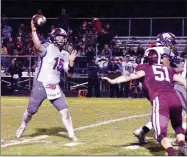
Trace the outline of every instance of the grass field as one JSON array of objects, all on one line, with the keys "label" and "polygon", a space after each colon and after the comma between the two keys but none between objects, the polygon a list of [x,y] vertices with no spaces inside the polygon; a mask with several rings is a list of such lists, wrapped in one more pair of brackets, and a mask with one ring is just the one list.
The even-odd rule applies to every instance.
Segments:
[{"label": "grass field", "polygon": [[[126,149],[130,146],[137,145],[138,141],[133,135],[134,130],[135,130],[150,120],[151,106],[149,102],[145,99],[136,99],[126,98],[128,99],[102,98],[98,99],[94,98],[68,98],[69,108],[73,121],[76,135],[80,139],[79,143],[73,142],[68,139],[58,111],[52,106],[48,100],[45,100],[37,113],[33,117],[29,124],[27,129],[21,139],[16,139],[15,134],[21,122],[22,116],[27,106],[28,97],[1,97],[1,155],[48,155],[52,156],[65,155],[84,155],[88,156],[95,155],[120,155],[127,156],[125,155],[133,156],[138,155],[142,156],[149,155],[167,155],[153,137],[154,132],[150,132],[147,137],[148,143],[147,145],[133,149]],[[174,133],[170,126],[168,133],[170,137],[174,138]]]}]

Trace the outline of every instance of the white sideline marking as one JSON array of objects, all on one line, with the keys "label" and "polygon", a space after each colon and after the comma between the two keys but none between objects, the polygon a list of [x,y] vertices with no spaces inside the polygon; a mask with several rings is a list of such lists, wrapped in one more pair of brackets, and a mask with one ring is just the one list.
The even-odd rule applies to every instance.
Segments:
[{"label": "white sideline marking", "polygon": [[150,113],[148,114],[137,115],[126,117],[124,117],[116,119],[111,120],[98,123],[94,124],[81,127],[73,129],[76,131],[81,130],[83,130],[89,128],[93,128],[94,127],[103,125],[115,122],[122,121],[123,120],[137,118],[152,115]]},{"label": "white sideline marking", "polygon": [[[92,128],[94,127],[103,125],[111,123],[120,121],[124,120],[129,119],[137,118],[152,115],[149,113],[147,114],[137,115],[126,117],[124,117],[116,119],[111,120],[98,123],[94,124],[81,127],[73,129],[76,131],[83,130],[88,128]],[[43,135],[41,136],[37,136],[33,138],[22,140],[24,141],[16,141],[13,143],[9,143],[2,145],[1,144],[1,148],[2,148],[6,147],[20,144],[25,143],[32,141],[34,141],[40,139],[50,137],[47,135]],[[58,132],[58,134],[62,134],[63,133],[64,135],[64,132]]]},{"label": "white sideline marking", "polygon": [[72,147],[78,145],[82,143],[80,142],[69,142],[71,143],[67,143],[62,146],[65,146]]},{"label": "white sideline marking", "polygon": [[32,141],[37,141],[35,140],[43,139],[49,137],[48,135],[40,135],[42,136],[37,136],[29,139],[25,139],[22,141],[15,141],[11,143],[6,143],[8,144],[1,145],[1,148],[5,148],[6,147],[20,144],[25,143]]},{"label": "white sideline marking", "polygon": [[[132,116],[119,118],[120,119],[115,119],[111,120],[98,123],[85,126],[73,129],[75,130],[73,131],[85,130],[83,129],[92,128],[98,126],[104,125],[107,124],[114,122],[122,121],[123,120],[136,118],[141,117],[152,115],[150,113],[148,114],[136,115]],[[66,132],[58,132],[58,134],[63,134]]]},{"label": "white sideline marking", "polygon": [[32,141],[30,142],[37,143],[42,143],[46,144],[53,143],[53,141]]},{"label": "white sideline marking", "polygon": [[131,146],[127,146],[123,148],[125,149],[134,150],[140,148],[140,146],[138,145],[133,145]]}]

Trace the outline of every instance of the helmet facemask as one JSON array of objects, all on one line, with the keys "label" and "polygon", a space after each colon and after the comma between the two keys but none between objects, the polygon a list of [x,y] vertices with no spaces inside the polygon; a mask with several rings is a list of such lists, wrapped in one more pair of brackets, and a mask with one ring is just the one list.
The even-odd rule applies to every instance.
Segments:
[{"label": "helmet facemask", "polygon": [[171,39],[167,39],[163,44],[165,46],[169,48],[170,50],[175,51],[176,49],[176,41]]},{"label": "helmet facemask", "polygon": [[66,31],[60,28],[58,28],[54,29],[51,33],[51,41],[56,45],[60,47],[64,46],[66,44],[67,40],[67,35]]},{"label": "helmet facemask", "polygon": [[147,56],[147,63],[151,65],[156,64],[161,64],[162,60],[161,61],[161,56],[156,50],[152,49],[148,51]]},{"label": "helmet facemask", "polygon": [[163,46],[167,47],[174,52],[176,51],[176,44],[177,44],[175,35],[173,33],[167,32],[169,33],[162,33],[157,36],[157,45],[159,46]]},{"label": "helmet facemask", "polygon": [[54,41],[55,39],[55,43],[56,45],[61,47],[64,46],[67,41],[67,37],[61,35],[57,35],[57,37],[56,35]]}]

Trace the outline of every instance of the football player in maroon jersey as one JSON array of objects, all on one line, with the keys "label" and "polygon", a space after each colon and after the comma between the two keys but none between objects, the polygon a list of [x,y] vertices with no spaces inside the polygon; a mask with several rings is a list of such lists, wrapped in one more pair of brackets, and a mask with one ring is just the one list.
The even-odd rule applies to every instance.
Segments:
[{"label": "football player in maroon jersey", "polygon": [[[167,131],[169,119],[175,132],[179,147],[178,155],[185,155],[185,138],[184,131],[182,127],[182,108],[180,100],[174,88],[174,81],[178,82],[186,87],[186,79],[178,75],[174,69],[170,67],[163,66],[161,63],[162,58],[161,54],[154,49],[150,49],[147,56],[148,58],[148,64],[143,64],[136,67],[136,71],[128,76],[121,76],[117,78],[112,80],[107,77],[102,77],[103,80],[107,80],[109,83],[114,84],[125,82],[135,79],[143,78],[143,86],[148,92],[150,100],[152,104],[152,121],[153,127],[155,131],[155,137],[157,140],[163,147],[169,155],[177,155],[175,151],[170,142],[170,140],[167,136]],[[169,97],[171,99],[165,99]]]}]

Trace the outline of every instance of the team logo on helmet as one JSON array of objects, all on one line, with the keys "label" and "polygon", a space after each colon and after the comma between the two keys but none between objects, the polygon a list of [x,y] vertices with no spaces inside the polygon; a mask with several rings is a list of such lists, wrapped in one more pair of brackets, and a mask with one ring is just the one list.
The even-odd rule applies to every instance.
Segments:
[{"label": "team logo on helmet", "polygon": [[169,32],[165,33],[160,33],[157,37],[157,46],[164,46],[170,48],[171,50],[175,50],[175,45],[177,44],[175,35],[172,33]]},{"label": "team logo on helmet", "polygon": [[59,46],[64,46],[67,41],[67,36],[68,38],[66,31],[64,29],[60,28],[57,28],[53,30],[50,35],[50,40],[55,44]]}]

